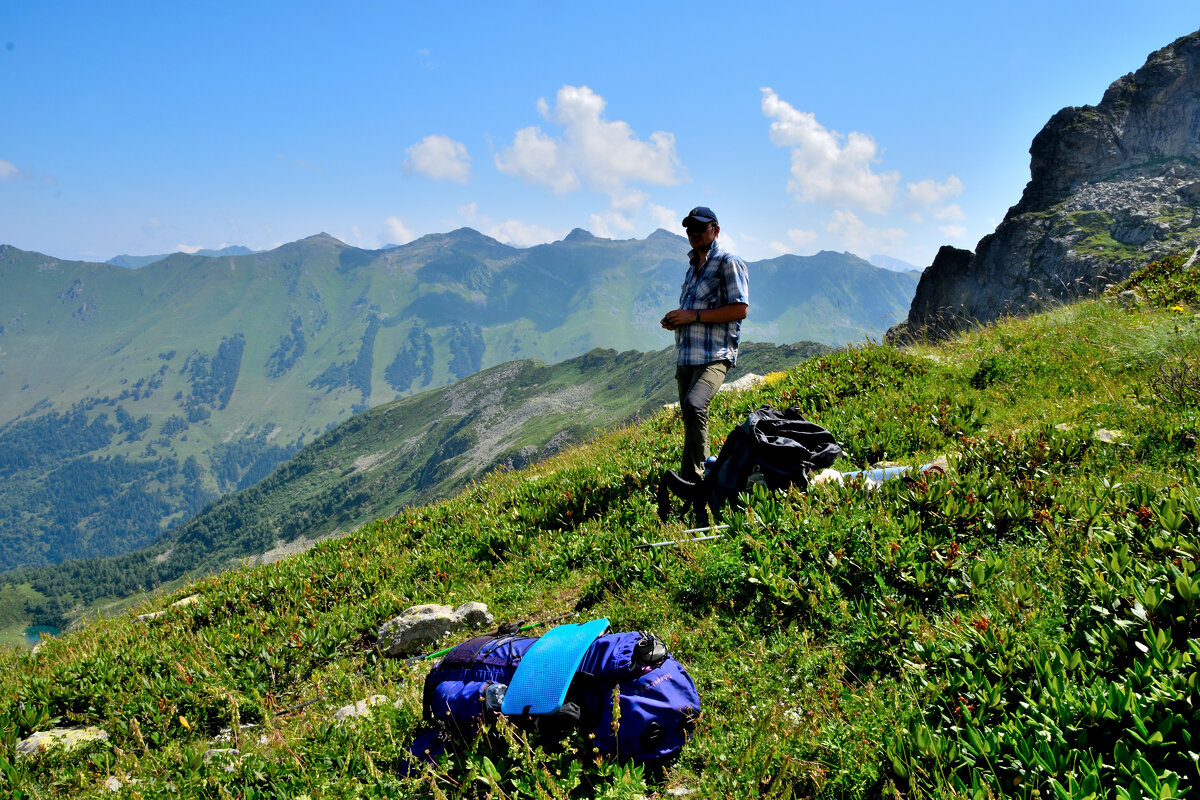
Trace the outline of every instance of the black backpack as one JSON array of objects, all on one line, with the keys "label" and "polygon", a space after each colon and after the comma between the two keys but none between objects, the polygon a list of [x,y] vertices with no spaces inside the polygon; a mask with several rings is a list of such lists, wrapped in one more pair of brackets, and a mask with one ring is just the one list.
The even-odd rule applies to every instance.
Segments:
[{"label": "black backpack", "polygon": [[831,466],[843,453],[830,431],[805,419],[796,405],[781,411],[765,406],[750,413],[745,421],[730,432],[715,461],[702,481],[693,483],[685,480],[673,471],[669,471],[660,483],[658,494],[658,514],[664,522],[670,514],[670,495],[675,495],[694,507],[698,525],[707,525],[708,511],[716,513],[724,506],[735,502],[737,495],[746,490],[750,483],[761,483],[771,490],[783,490],[795,485],[805,490],[811,473]]}]

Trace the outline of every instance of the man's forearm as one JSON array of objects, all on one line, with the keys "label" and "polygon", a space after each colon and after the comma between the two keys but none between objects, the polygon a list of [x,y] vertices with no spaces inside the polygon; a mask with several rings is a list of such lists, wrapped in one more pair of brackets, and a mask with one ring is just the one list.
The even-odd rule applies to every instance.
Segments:
[{"label": "man's forearm", "polygon": [[746,318],[748,313],[748,304],[734,303],[711,309],[701,309],[698,313],[700,318],[691,320],[709,324],[739,321]]},{"label": "man's forearm", "polygon": [[673,330],[684,325],[700,323],[709,324],[717,324],[738,321],[745,318],[748,312],[748,304],[734,303],[716,308],[708,309],[676,309],[668,312],[661,321],[662,328]]}]

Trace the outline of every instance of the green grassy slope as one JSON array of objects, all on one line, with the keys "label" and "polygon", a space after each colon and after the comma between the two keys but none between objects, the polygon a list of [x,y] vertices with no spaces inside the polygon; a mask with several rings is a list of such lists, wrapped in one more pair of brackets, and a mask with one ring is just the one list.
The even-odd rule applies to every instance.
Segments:
[{"label": "green grassy slope", "polygon": [[[676,399],[673,348],[649,353],[598,350],[551,366],[530,360],[495,366],[449,386],[388,403],[362,413],[331,429],[258,484],[225,496],[151,545],[115,557],[72,560],[60,564],[15,571],[0,577],[0,586],[20,587],[28,598],[23,615],[14,611],[6,629],[17,635],[28,624],[42,624],[65,628],[79,618],[93,616],[98,602],[108,603],[142,591],[233,566],[246,559],[269,560],[300,549],[325,536],[349,530],[410,505],[448,496],[496,466],[515,467],[537,462],[568,445],[655,411]],[[752,373],[761,375],[789,367],[832,348],[812,342],[781,346],[748,343],[729,379]]]},{"label": "green grassy slope", "polygon": [[[577,231],[560,242],[527,249],[509,247],[467,228],[382,251],[359,250],[322,234],[260,253],[216,258],[176,254],[139,269],[65,261],[0,245],[0,507],[0,570],[119,553],[145,546],[217,497],[252,485],[328,428],[360,411],[453,382],[491,366],[531,358],[554,363],[600,348],[651,350],[667,347],[673,339],[657,322],[674,303],[686,264],[686,241],[662,230],[642,240],[612,241]],[[753,291],[773,302],[752,313],[746,340],[842,342],[879,334],[907,309],[917,278],[877,269],[848,254],[822,254],[784,269],[769,261],[752,281]]]},{"label": "green grassy slope", "polygon": [[[713,442],[760,404],[797,404],[846,444],[848,469],[884,457],[910,464],[948,453],[954,468],[948,476],[889,482],[875,492],[848,483],[782,495],[755,494],[721,540],[685,547],[635,552],[635,543],[674,537],[682,526],[658,523],[651,490],[680,448],[679,420],[666,412],[525,469],[494,474],[451,500],[412,509],[275,564],[204,579],[151,607],[195,591],[201,598],[151,624],[105,618],[30,655],[6,655],[0,675],[4,786],[17,797],[100,796],[105,779],[117,776],[129,797],[642,797],[644,773],[592,760],[586,740],[549,752],[499,726],[419,781],[395,777],[419,721],[423,672],[380,657],[372,646],[379,624],[413,603],[484,600],[501,619],[542,619],[570,610],[659,634],[698,682],[705,711],[695,737],[653,792],[683,787],[704,798],[805,797],[1194,797],[1200,720],[1200,472],[1196,466],[1200,418],[1200,316],[1168,291],[1161,307],[1125,308],[1095,300],[964,335],[934,348],[861,347],[811,360],[755,392],[721,396],[714,402]],[[19,737],[57,721],[104,726],[112,738],[81,751],[16,760],[11,749]],[[351,724],[333,724],[331,709],[377,693],[392,700]],[[237,757],[204,758],[222,727],[258,724],[239,739]]]}]

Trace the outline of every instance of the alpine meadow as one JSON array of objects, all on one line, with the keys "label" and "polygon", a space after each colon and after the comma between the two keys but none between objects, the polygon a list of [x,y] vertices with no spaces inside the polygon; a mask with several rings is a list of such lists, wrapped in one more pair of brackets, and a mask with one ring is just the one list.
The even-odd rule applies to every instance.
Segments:
[{"label": "alpine meadow", "polygon": [[[855,480],[777,496],[757,490],[735,514],[724,539],[680,547],[634,550],[638,543],[678,537],[683,524],[663,526],[654,512],[653,482],[680,447],[676,412],[667,411],[526,468],[493,473],[450,500],[406,510],[278,563],[207,577],[146,607],[168,612],[154,619],[101,618],[28,654],[7,653],[2,673],[6,787],[13,797],[101,797],[109,784],[130,797],[639,797],[676,788],[715,798],[783,796],[1186,796],[1196,784],[1200,639],[1200,472],[1196,465],[1200,420],[1200,284],[1182,255],[1151,264],[1126,284],[1141,300],[1128,308],[1111,295],[973,331],[934,346],[864,345],[810,360],[749,391],[722,393],[713,404],[713,431],[727,431],[755,407],[798,405],[845,443],[847,469],[884,459],[913,465],[946,454],[950,474],[886,482],[872,492]],[[587,740],[530,740],[502,719],[438,767],[413,780],[397,778],[420,722],[425,661],[411,667],[376,650],[375,628],[411,604],[481,600],[502,619],[547,619],[568,612],[658,634],[695,677],[705,708],[695,735],[660,785],[647,787],[644,770],[592,757]],[[31,732],[57,727],[100,727],[108,739],[20,758],[15,744]],[[376,695],[386,698],[363,717],[335,723],[333,710]]]}]

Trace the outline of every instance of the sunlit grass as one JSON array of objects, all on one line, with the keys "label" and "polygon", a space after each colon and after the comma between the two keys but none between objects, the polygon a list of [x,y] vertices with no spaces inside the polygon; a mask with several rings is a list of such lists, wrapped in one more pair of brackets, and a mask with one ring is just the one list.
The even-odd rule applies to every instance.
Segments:
[{"label": "sunlit grass", "polygon": [[[851,483],[747,498],[723,540],[638,552],[635,543],[671,537],[684,523],[661,524],[654,513],[653,488],[679,455],[680,424],[675,410],[595,439],[526,470],[496,472],[447,502],[407,510],[273,565],[206,577],[153,604],[156,609],[193,592],[201,599],[148,624],[103,618],[29,655],[0,656],[0,772],[15,797],[99,796],[106,777],[120,777],[127,797],[636,797],[681,786],[704,798],[807,797],[1118,796],[1119,786],[1166,798],[1196,791],[1197,665],[1200,661],[1200,496],[1196,463],[1200,410],[1185,392],[1175,402],[1162,390],[1162,366],[1194,358],[1200,346],[1196,317],[1149,303],[1129,310],[1106,298],[987,326],[935,346],[862,346],[809,361],[747,392],[719,395],[712,408],[712,445],[759,405],[796,405],[845,444],[847,469],[886,460],[912,464],[949,454],[952,474],[891,482],[873,493]],[[410,669],[373,648],[377,626],[411,604],[483,600],[500,619],[546,619],[578,608],[583,617],[608,616],[618,630],[654,630],[696,679],[706,710],[695,737],[661,779],[594,759],[585,740],[555,751],[499,725],[419,780],[398,778],[407,745],[419,728],[424,664]],[[16,760],[12,749],[20,736],[57,724],[100,725],[112,738],[83,750]],[[241,723],[259,726],[239,739],[240,758],[203,759],[221,730]],[[332,710],[377,693],[389,698],[368,717],[335,726]]]}]

